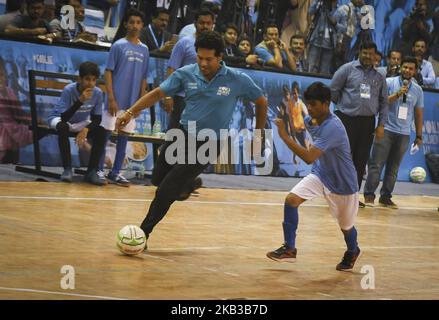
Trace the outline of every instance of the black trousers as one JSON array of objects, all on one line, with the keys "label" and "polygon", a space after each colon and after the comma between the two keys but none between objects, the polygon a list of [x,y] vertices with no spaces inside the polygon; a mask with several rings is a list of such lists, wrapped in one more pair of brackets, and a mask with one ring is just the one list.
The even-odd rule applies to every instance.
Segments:
[{"label": "black trousers", "polygon": [[357,173],[358,185],[360,190],[367,162],[369,158],[371,148],[374,139],[375,123],[375,116],[349,116],[338,110],[334,112],[340,119],[344,125],[349,139],[353,161]]},{"label": "black trousers", "polygon": [[174,102],[173,109],[170,115],[168,130],[171,129],[178,128],[180,127],[180,123],[181,115],[186,105],[184,98],[179,96],[174,96],[173,98]]},{"label": "black trousers", "polygon": [[[105,143],[105,135],[106,131],[103,127],[99,126],[95,126],[94,128],[90,129],[86,138],[92,141],[92,146],[87,173],[94,169],[95,170],[98,168],[99,160],[104,151]],[[69,126],[66,122],[62,122],[62,121],[57,124],[56,129],[58,133],[58,143],[61,155],[63,167],[66,168],[72,168],[71,159],[70,147],[69,134]]]},{"label": "black trousers", "polygon": [[[195,164],[187,164],[188,154],[187,132],[185,132],[185,152],[186,164],[169,164],[166,160],[166,150],[174,141],[169,141],[162,145],[159,156],[155,164],[152,176],[152,183],[157,186],[155,196],[150,206],[146,217],[141,224],[141,228],[147,236],[151,233],[153,229],[164,217],[173,203],[179,198],[182,193],[191,192],[195,178],[203,172],[210,164],[200,164],[197,159]],[[206,142],[197,142],[196,147],[196,151]],[[220,153],[219,142],[218,144],[216,158]]]}]

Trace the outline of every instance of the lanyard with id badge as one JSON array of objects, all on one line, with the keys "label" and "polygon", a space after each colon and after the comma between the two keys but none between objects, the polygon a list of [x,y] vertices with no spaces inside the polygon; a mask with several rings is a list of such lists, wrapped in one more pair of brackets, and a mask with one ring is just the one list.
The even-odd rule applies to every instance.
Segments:
[{"label": "lanyard with id badge", "polygon": [[360,97],[363,99],[370,99],[371,97],[371,88],[370,84],[364,82],[360,84]]}]

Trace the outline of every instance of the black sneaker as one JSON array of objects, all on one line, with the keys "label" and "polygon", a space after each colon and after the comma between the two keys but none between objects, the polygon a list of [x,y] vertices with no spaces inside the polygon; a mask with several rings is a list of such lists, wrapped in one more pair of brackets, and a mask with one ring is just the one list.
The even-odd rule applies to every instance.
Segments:
[{"label": "black sneaker", "polygon": [[104,178],[106,177],[101,174],[101,176],[96,170],[92,170],[84,176],[84,181],[95,185],[102,186],[107,184],[107,180]]},{"label": "black sneaker", "polygon": [[115,175],[110,172],[106,177],[109,183],[115,184],[120,186],[129,187],[131,183],[130,182],[130,181],[125,178],[122,174],[118,173],[120,174]]},{"label": "black sneaker", "polygon": [[280,262],[286,262],[293,263],[296,261],[297,249],[293,249],[289,248],[285,243],[281,247],[276,250],[267,253],[266,256],[271,259]]},{"label": "black sneaker", "polygon": [[360,255],[361,251],[359,247],[358,246],[356,251],[350,251],[348,250],[345,252],[341,262],[336,266],[336,270],[341,271],[347,271],[352,270],[357,259]]},{"label": "black sneaker", "polygon": [[364,201],[365,206],[370,207],[374,207],[374,204],[375,196],[371,195],[364,195],[364,197],[365,203]]},{"label": "black sneaker", "polygon": [[398,207],[390,198],[386,198],[380,197],[379,202],[379,203],[381,206],[390,208],[394,209],[398,209]]},{"label": "black sneaker", "polygon": [[360,200],[359,203],[359,208],[365,208],[366,207],[365,203],[361,202]]},{"label": "black sneaker", "polygon": [[202,187],[202,179],[198,177],[196,178],[195,178],[189,191],[183,191],[177,199],[179,201],[184,201],[188,199],[193,192]]}]

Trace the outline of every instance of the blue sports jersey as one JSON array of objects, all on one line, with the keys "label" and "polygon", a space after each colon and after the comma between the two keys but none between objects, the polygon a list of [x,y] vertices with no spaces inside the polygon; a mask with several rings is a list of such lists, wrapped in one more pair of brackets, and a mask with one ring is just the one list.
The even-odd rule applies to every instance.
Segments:
[{"label": "blue sports jersey", "polygon": [[196,121],[197,127],[197,132],[202,129],[209,128],[214,130],[219,138],[219,129],[228,129],[238,99],[243,98],[254,101],[263,95],[262,91],[249,76],[237,70],[232,69],[226,66],[223,61],[221,68],[211,81],[206,81],[199,68],[198,64],[194,64],[188,65],[177,70],[165,81],[160,85],[160,89],[167,95],[173,95],[178,92],[184,91],[185,95],[186,106],[182,114],[180,122],[185,129],[188,130],[188,121]]},{"label": "blue sports jersey", "polygon": [[358,192],[357,174],[352,160],[349,141],[344,125],[338,117],[331,113],[320,126],[311,124],[311,116],[305,116],[305,125],[314,140],[313,146],[319,149],[324,153],[313,163],[311,172],[319,177],[323,184],[332,192],[336,194],[347,195]]},{"label": "blue sports jersey", "polygon": [[[81,107],[77,110],[73,116],[68,122],[72,124],[81,122],[89,119],[91,114],[95,115],[99,115],[102,113],[103,95],[102,91],[98,87],[94,87],[93,92],[92,98],[84,102]],[[50,123],[54,118],[61,117],[61,113],[65,112],[68,109],[77,101],[79,101],[80,93],[78,90],[78,82],[73,82],[75,83],[68,84],[63,90],[60,98],[54,109],[53,108],[51,112],[48,117],[48,123]]]},{"label": "blue sports jersey", "polygon": [[[140,93],[142,80],[146,81],[147,77],[149,58],[149,51],[146,45],[142,43],[138,44],[134,44],[122,37],[111,46],[107,62],[106,69],[112,71],[112,87],[114,95],[120,109],[124,110],[127,109],[137,101],[140,97]],[[106,98],[105,108],[108,110],[108,98]]]}]

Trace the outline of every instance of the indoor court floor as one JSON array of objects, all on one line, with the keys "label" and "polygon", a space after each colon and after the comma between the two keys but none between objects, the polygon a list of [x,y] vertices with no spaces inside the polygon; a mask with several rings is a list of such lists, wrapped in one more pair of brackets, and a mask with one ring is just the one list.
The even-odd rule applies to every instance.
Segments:
[{"label": "indoor court floor", "polygon": [[[279,263],[266,258],[266,252],[278,248],[282,243],[283,201],[287,192],[201,188],[198,196],[174,204],[168,214],[152,233],[148,241],[148,251],[133,257],[122,255],[116,247],[116,232],[126,224],[141,224],[156,188],[137,185],[125,188],[112,185],[97,187],[82,183],[69,184],[52,182],[10,182],[0,182],[0,299],[288,299],[439,299],[439,197],[427,196],[395,196],[394,201],[401,207],[397,210],[378,207],[360,209],[356,225],[362,254],[352,272],[341,272],[334,269],[346,250],[343,236],[323,199],[307,202],[299,211],[299,226],[297,240],[298,258],[296,263]],[[61,285],[67,275],[72,276],[70,284],[75,289],[63,289]],[[67,274],[63,266],[73,266]]]}]

